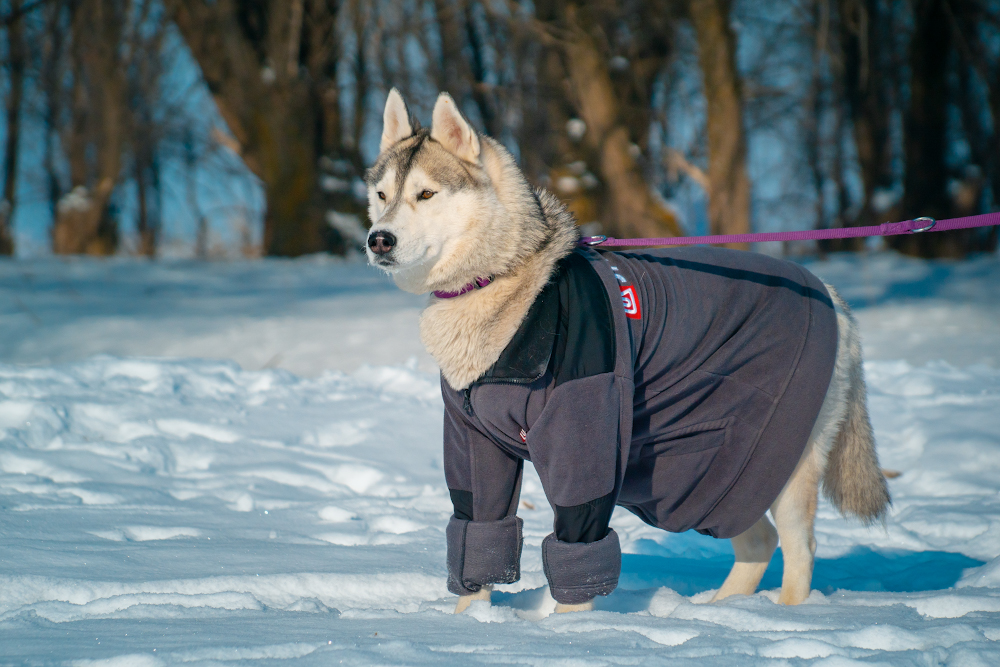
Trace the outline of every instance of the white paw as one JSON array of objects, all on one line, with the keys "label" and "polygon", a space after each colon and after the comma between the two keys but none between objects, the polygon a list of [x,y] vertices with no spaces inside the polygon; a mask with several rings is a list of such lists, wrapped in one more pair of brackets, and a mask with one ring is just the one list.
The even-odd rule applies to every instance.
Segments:
[{"label": "white paw", "polygon": [[455,614],[459,614],[468,609],[472,602],[477,601],[483,601],[490,602],[492,590],[492,585],[485,585],[478,592],[468,595],[460,596],[456,605]]},{"label": "white paw", "polygon": [[555,613],[559,614],[564,613],[586,611],[592,611],[594,607],[593,599],[584,603],[576,604],[567,604],[557,603],[555,610]]}]

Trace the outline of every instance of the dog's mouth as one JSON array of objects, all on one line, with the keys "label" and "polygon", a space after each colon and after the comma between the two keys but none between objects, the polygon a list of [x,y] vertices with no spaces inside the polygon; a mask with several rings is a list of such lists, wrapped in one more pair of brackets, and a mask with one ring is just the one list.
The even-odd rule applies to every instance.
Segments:
[{"label": "dog's mouth", "polygon": [[396,253],[391,252],[380,254],[376,254],[369,251],[367,257],[369,265],[383,270],[389,272],[399,267],[399,262],[395,256]]},{"label": "dog's mouth", "polygon": [[378,254],[368,251],[369,264],[391,273],[399,271],[422,270],[418,267],[425,267],[428,261],[432,259],[435,254],[432,247],[426,246],[416,258],[412,257],[412,248],[405,248],[401,250],[396,248],[389,252]]}]

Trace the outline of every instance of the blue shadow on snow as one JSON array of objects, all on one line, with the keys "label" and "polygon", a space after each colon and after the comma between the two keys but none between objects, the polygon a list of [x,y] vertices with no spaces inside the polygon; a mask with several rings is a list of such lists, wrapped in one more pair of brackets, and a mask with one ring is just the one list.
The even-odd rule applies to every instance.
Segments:
[{"label": "blue shadow on snow", "polygon": [[[906,551],[877,551],[859,547],[837,558],[830,559],[816,558],[812,587],[826,594],[840,589],[860,591],[910,592],[950,588],[958,581],[965,569],[980,566],[982,562],[957,553],[933,551],[918,552]],[[670,587],[685,596],[720,587],[733,562],[732,557],[713,557],[705,559],[649,555],[623,554],[621,586],[628,589]],[[780,588],[783,568],[782,552],[778,549],[761,582],[761,589]]]},{"label": "blue shadow on snow", "polygon": [[[935,551],[915,552],[898,550],[880,551],[859,547],[837,558],[815,560],[812,588],[826,594],[839,590],[859,591],[908,592],[945,589],[954,586],[966,569],[979,566],[984,563],[957,553]],[[705,557],[623,554],[621,576],[618,588],[610,597],[596,600],[598,609],[626,613],[648,610],[650,600],[659,588],[666,587],[686,596],[720,587],[733,563],[733,556],[714,554]],[[538,609],[546,595],[546,587],[512,593],[498,592],[494,594],[493,604],[518,609]],[[780,548],[773,557],[758,590],[780,588],[783,568],[782,554]]]}]

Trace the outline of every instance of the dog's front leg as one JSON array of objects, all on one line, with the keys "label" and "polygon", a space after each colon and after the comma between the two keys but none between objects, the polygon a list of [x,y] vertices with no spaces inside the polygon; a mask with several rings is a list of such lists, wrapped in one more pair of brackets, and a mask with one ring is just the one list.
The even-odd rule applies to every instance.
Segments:
[{"label": "dog's front leg", "polygon": [[475,601],[484,601],[489,602],[491,598],[492,585],[483,585],[480,590],[473,594],[460,596],[456,605],[455,614],[459,614],[463,612]]},{"label": "dog's front leg", "polygon": [[556,604],[555,613],[559,614],[563,613],[585,611],[592,611],[594,607],[594,602],[592,600],[578,604],[566,604],[558,603]]}]

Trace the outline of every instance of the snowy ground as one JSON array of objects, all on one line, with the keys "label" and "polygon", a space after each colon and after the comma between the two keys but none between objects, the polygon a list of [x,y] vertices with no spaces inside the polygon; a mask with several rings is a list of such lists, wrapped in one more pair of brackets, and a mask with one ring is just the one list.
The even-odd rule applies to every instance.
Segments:
[{"label": "snowy ground", "polygon": [[536,477],[528,475],[522,497],[526,539],[521,580],[458,618],[444,584],[444,529],[450,510],[439,451],[441,407],[433,364],[420,349],[415,322],[423,299],[402,294],[365,267],[318,260],[200,265],[40,260],[0,265],[0,462],[0,664],[156,665],[169,664],[421,664],[922,665],[1000,665],[1000,516],[1000,261],[995,256],[961,264],[927,263],[877,255],[809,264],[853,302],[865,333],[872,412],[884,465],[903,474],[890,482],[896,504],[886,529],[863,529],[822,504],[817,525],[819,547],[813,594],[807,604],[791,609],[773,604],[782,566],[777,556],[758,595],[701,605],[724,578],[733,559],[727,541],[655,531],[623,511],[613,518],[625,551],[621,587],[593,612],[555,617],[545,588],[539,548],[552,519]]},{"label": "snowy ground", "polygon": [[302,376],[314,377],[327,370],[354,371],[363,364],[399,365],[415,357],[421,369],[431,372],[437,368],[418,340],[417,319],[426,299],[402,292],[359,258],[348,264],[323,255],[295,261],[233,262],[149,262],[117,259],[104,262],[53,259],[0,263],[0,326],[6,334],[0,342],[0,362],[27,364],[55,364],[83,359],[93,355],[227,358],[246,369],[283,368]]}]

